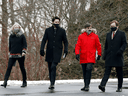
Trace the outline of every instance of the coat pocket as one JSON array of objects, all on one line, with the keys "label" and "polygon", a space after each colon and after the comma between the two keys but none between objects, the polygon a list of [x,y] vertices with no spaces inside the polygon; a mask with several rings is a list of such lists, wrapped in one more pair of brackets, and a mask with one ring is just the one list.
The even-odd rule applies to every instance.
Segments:
[{"label": "coat pocket", "polygon": [[83,49],[80,53],[80,60],[86,60],[87,58],[87,52],[84,50]]}]

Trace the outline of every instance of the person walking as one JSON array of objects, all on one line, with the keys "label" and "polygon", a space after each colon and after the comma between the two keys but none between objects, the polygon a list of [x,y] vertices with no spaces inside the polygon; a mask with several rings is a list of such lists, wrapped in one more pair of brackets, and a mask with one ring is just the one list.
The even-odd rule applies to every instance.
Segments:
[{"label": "person walking", "polygon": [[116,69],[118,81],[118,86],[116,92],[122,92],[123,76],[123,65],[124,67],[123,58],[123,53],[125,49],[127,44],[126,39],[125,33],[119,30],[119,25],[118,21],[114,20],[113,20],[110,25],[111,29],[112,30],[108,33],[107,33],[105,45],[104,51],[103,60],[105,60],[105,70],[104,77],[103,77],[101,82],[99,86],[98,86],[101,91],[105,92],[105,87],[107,82],[109,78],[109,77],[112,67],[115,67]]},{"label": "person walking", "polygon": [[65,58],[67,56],[68,52],[68,41],[67,39],[65,30],[59,26],[60,22],[60,18],[56,16],[54,18],[53,16],[52,23],[53,25],[45,30],[45,32],[44,36],[42,40],[40,51],[40,55],[43,56],[45,55],[44,49],[45,47],[46,42],[47,42],[46,55],[45,61],[48,62],[49,75],[50,81],[50,85],[49,89],[54,89],[55,80],[56,76],[56,67],[60,61],[62,55],[63,45],[64,43],[64,53],[63,58]]},{"label": "person walking", "polygon": [[84,83],[84,87],[80,90],[83,91],[89,91],[90,80],[91,78],[91,74],[94,62],[95,64],[96,62],[96,50],[98,51],[98,55],[97,60],[100,60],[101,54],[101,46],[98,35],[97,35],[91,31],[91,24],[86,24],[85,27],[85,32],[83,32],[83,33],[79,35],[77,43],[75,47],[76,60],[77,58],[78,62],[80,58],[80,63],[82,67],[83,73]]},{"label": "person walking", "polygon": [[22,74],[23,80],[22,86],[20,87],[25,87],[27,86],[26,77],[27,79],[26,75],[26,71],[24,65],[25,57],[27,46],[26,39],[23,33],[23,30],[21,26],[17,23],[16,23],[12,26],[11,31],[11,33],[9,37],[9,55],[10,53],[9,58],[8,67],[4,78],[4,82],[1,86],[5,87],[6,89],[8,79],[9,79],[10,74],[13,66],[15,65],[16,61],[17,60],[18,60]]}]

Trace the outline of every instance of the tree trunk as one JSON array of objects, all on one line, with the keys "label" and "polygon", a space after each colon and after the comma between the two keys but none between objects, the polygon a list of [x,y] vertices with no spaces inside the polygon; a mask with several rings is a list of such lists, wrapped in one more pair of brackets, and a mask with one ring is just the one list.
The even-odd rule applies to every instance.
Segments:
[{"label": "tree trunk", "polygon": [[8,46],[7,42],[8,38],[7,39],[8,35],[7,30],[8,19],[7,6],[7,0],[2,0],[2,34],[1,45],[1,49],[2,53],[5,53],[6,54],[8,50]]}]

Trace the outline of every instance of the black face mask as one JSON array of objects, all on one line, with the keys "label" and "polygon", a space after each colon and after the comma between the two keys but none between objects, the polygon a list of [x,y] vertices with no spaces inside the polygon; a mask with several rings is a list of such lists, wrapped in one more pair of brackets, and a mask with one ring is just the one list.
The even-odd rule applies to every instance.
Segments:
[{"label": "black face mask", "polygon": [[117,28],[118,27],[111,27],[111,31],[115,31]]},{"label": "black face mask", "polygon": [[59,24],[53,24],[57,29],[59,26]]}]

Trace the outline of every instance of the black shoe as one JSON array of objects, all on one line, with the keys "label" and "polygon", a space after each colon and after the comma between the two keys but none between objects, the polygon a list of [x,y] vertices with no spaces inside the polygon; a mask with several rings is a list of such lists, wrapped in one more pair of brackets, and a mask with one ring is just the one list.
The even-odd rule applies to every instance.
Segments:
[{"label": "black shoe", "polygon": [[104,92],[105,92],[105,87],[100,85],[98,86],[101,91]]},{"label": "black shoe", "polygon": [[81,88],[81,91],[84,91],[85,89],[85,87]]},{"label": "black shoe", "polygon": [[5,89],[7,85],[7,81],[4,81],[4,83],[0,85],[3,86]]},{"label": "black shoe", "polygon": [[27,86],[27,82],[25,81],[23,81],[23,83],[21,87],[26,87]]},{"label": "black shoe", "polygon": [[122,88],[119,88],[115,91],[118,92],[122,92]]},{"label": "black shoe", "polygon": [[49,85],[51,86],[47,89],[49,89],[53,90],[54,89],[54,85]]},{"label": "black shoe", "polygon": [[80,90],[83,91],[89,91],[89,87],[84,87]]}]

